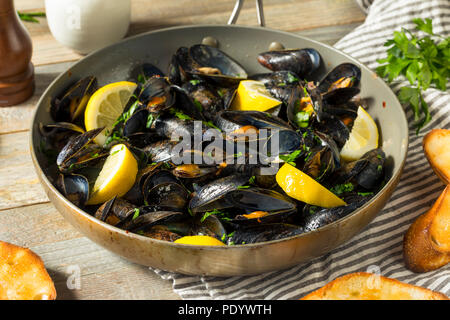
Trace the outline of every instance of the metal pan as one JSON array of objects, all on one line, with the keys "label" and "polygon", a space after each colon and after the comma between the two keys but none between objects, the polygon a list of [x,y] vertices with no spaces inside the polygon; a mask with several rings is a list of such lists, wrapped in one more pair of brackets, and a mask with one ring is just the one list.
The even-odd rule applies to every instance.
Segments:
[{"label": "metal pan", "polygon": [[[287,268],[327,253],[350,239],[363,229],[385,205],[398,183],[405,161],[408,143],[408,126],[403,110],[396,97],[386,84],[370,70],[351,57],[331,47],[309,39],[289,33],[258,27],[249,27],[226,25],[199,25],[165,29],[138,35],[98,51],[82,59],[61,75],[52,83],[42,96],[38,104],[32,124],[30,142],[32,158],[40,180],[49,198],[61,214],[77,229],[93,241],[111,251],[133,262],[165,270],[187,274],[218,276],[249,275]],[[48,178],[43,155],[39,151],[40,140],[39,123],[47,124],[52,122],[49,112],[50,100],[75,81],[89,75],[95,75],[101,85],[126,79],[135,65],[145,62],[151,62],[166,71],[171,56],[178,47],[200,43],[205,36],[211,36],[217,39],[221,49],[239,61],[251,74],[265,71],[256,61],[257,54],[266,50],[271,42],[278,41],[288,48],[312,47],[318,50],[325,61],[321,74],[343,62],[352,62],[361,66],[362,72],[361,94],[363,98],[370,97],[369,111],[378,124],[381,132],[380,142],[388,158],[388,166],[391,173],[391,178],[380,192],[365,205],[351,214],[335,222],[308,233],[285,239],[255,244],[219,247],[183,245],[152,239],[118,229],[100,221],[75,206],[61,195]],[[261,15],[260,24],[264,23]],[[239,9],[240,0],[235,11]]]}]

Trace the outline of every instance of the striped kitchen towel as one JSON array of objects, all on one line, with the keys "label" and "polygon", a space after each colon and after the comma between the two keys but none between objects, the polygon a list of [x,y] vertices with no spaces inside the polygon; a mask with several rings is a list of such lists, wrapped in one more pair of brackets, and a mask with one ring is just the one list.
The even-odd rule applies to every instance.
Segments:
[{"label": "striped kitchen towel", "polygon": [[[192,276],[171,273],[159,270],[153,270],[163,278],[173,282],[173,289],[184,299],[298,299],[338,277],[348,273],[361,271],[378,272],[382,275],[441,292],[450,296],[450,265],[435,271],[416,275],[405,268],[402,255],[402,243],[404,234],[414,219],[429,209],[444,187],[430,168],[422,150],[422,136],[434,128],[450,128],[450,92],[445,93],[431,88],[423,95],[431,110],[432,122],[417,136],[413,125],[410,126],[410,142],[406,164],[399,185],[389,202],[376,218],[365,230],[348,242],[328,254],[287,270],[272,272],[255,276],[221,278]],[[376,60],[385,57],[386,48],[382,46],[386,40],[392,36],[394,30],[398,30],[402,27],[414,29],[413,18],[431,18],[435,32],[446,37],[450,35],[450,0],[357,0],[368,14],[365,22],[338,42],[335,46],[356,58],[374,70],[378,65]],[[407,81],[400,81],[390,85],[394,92],[406,85]],[[406,112],[409,123],[413,123],[413,115],[408,108]]]}]

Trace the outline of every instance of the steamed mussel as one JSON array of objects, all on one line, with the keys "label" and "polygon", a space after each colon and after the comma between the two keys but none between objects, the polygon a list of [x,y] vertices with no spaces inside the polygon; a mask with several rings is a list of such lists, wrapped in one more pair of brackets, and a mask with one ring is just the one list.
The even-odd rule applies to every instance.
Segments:
[{"label": "steamed mussel", "polygon": [[[58,173],[54,180],[59,191],[72,202],[107,224],[151,238],[167,241],[176,241],[187,236],[210,236],[227,245],[242,245],[286,238],[309,232],[347,216],[370,200],[382,187],[386,179],[386,154],[377,146],[352,160],[344,160],[340,153],[351,137],[362,103],[360,95],[361,69],[353,63],[340,64],[325,75],[320,74],[323,59],[315,49],[309,48],[262,52],[256,59],[262,66],[272,71],[249,74],[240,63],[218,48],[197,44],[190,47],[180,47],[171,57],[167,75],[150,63],[135,65],[129,73],[136,86],[118,119],[111,119],[103,146],[96,138],[105,128],[87,130],[80,117],[97,86],[95,76],[81,79],[52,101],[50,110],[55,123],[39,127],[44,140],[56,153],[55,162]],[[112,155],[111,149],[122,144],[136,161],[137,173],[132,175],[132,183],[125,193],[112,195],[101,203],[94,204],[90,202],[94,186]],[[321,206],[295,197],[278,180],[279,166],[289,166],[308,176],[345,205]],[[245,80],[258,82],[260,86],[255,95],[264,94],[280,102],[264,112],[250,105],[244,112],[232,102],[240,95],[239,86]],[[105,108],[114,106],[114,101],[105,101]]]}]

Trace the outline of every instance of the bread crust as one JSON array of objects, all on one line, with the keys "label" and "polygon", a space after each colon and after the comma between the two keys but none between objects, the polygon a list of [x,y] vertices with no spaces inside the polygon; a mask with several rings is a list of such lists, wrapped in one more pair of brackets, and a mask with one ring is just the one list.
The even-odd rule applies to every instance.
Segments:
[{"label": "bread crust", "polygon": [[0,300],[54,300],[56,297],[56,290],[53,282],[47,271],[41,258],[29,249],[17,246],[6,242],[0,241]]},{"label": "bread crust", "polygon": [[435,270],[445,265],[450,262],[450,255],[442,252],[438,251],[433,247],[429,232],[430,226],[445,198],[450,196],[450,187],[447,186],[433,205],[428,211],[417,218],[411,225],[404,236],[403,243],[403,255],[405,264],[408,269],[414,272],[420,273]]},{"label": "bread crust", "polygon": [[450,141],[450,130],[444,129],[433,129],[424,137],[423,142],[423,147],[425,155],[431,167],[436,174],[446,185],[450,183],[450,147],[449,149]]},{"label": "bread crust", "polygon": [[370,273],[362,272],[358,272],[342,276],[330,282],[324,286],[308,294],[299,300],[450,300],[445,294],[420,287],[404,283],[395,279],[385,277]]}]

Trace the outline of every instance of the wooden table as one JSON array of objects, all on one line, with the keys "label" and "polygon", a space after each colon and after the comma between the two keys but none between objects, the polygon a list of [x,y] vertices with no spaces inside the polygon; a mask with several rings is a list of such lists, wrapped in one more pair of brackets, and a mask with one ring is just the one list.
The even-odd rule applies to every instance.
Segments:
[{"label": "wooden table", "polygon": [[[36,70],[36,91],[32,98],[21,105],[0,109],[0,240],[31,248],[42,257],[55,283],[59,299],[180,299],[173,291],[170,283],[161,279],[146,267],[133,264],[98,246],[78,232],[62,218],[46,196],[35,173],[30,157],[28,136],[32,115],[39,97],[56,76],[67,69],[82,56],[61,45],[51,36],[45,17],[38,23],[24,23],[32,37],[34,49],[33,60]],[[288,31],[330,44],[334,43],[344,35],[362,23],[366,17],[353,0],[266,0],[264,4],[267,27]],[[234,0],[132,0],[132,22],[129,35],[170,26],[194,24],[215,24],[226,23],[234,5]],[[256,25],[256,12],[253,1],[246,1],[237,24]],[[15,0],[16,8],[21,11],[28,12],[44,11],[44,0]],[[69,289],[67,284],[79,270],[81,289]]]}]

